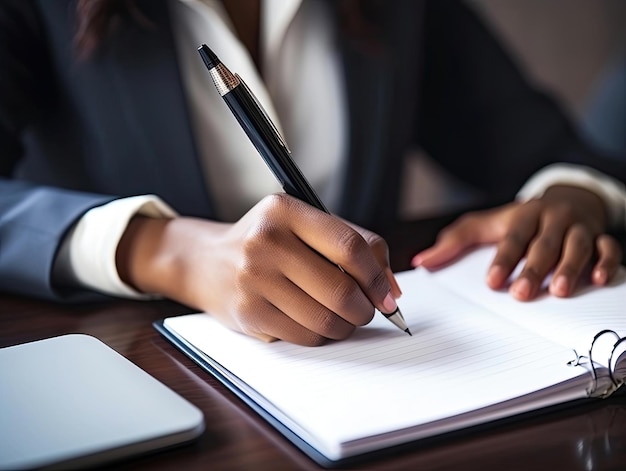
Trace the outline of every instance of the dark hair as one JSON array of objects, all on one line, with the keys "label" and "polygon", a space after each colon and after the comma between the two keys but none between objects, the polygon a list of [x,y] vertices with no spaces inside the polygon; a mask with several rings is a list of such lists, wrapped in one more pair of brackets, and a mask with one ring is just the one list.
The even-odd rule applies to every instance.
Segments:
[{"label": "dark hair", "polygon": [[93,54],[104,41],[118,26],[123,19],[130,17],[142,23],[147,21],[139,11],[134,0],[77,0],[76,7],[76,29],[74,37],[74,44],[77,54],[81,58],[85,58]]},{"label": "dark hair", "polygon": [[377,0],[332,0],[338,9],[339,15],[339,29],[345,38],[350,40],[361,48],[366,49],[371,53],[379,52],[379,48],[377,38],[380,33],[376,19],[382,15],[387,7],[384,1]]},{"label": "dark hair", "polygon": [[[141,13],[134,0],[77,0],[76,7],[76,31],[74,37],[74,45],[79,58],[85,58],[94,53],[123,20],[129,18],[145,26],[150,26],[150,21]],[[375,32],[371,18],[376,16],[384,3],[378,0],[340,0],[335,5],[339,8],[341,30],[349,37],[367,44]]]}]

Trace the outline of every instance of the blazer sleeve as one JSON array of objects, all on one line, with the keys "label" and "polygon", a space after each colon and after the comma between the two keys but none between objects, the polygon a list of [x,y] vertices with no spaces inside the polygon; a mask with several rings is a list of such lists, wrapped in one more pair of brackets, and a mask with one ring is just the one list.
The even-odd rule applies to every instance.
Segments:
[{"label": "blazer sleeve", "polygon": [[110,201],[113,197],[104,195],[90,194],[43,186],[30,182],[16,180],[12,178],[23,154],[22,137],[24,130],[36,119],[44,101],[52,98],[47,95],[46,83],[53,80],[50,66],[44,54],[38,54],[42,41],[37,15],[31,1],[7,0],[0,3],[0,111],[0,291],[51,299],[84,298],[86,293],[65,295],[53,286],[51,275],[56,253],[64,236],[72,225],[89,209]]},{"label": "blazer sleeve", "polygon": [[430,155],[455,176],[486,192],[491,201],[501,202],[511,200],[522,185],[531,175],[546,165],[557,162],[565,162],[591,166],[622,181],[626,181],[626,163],[591,151],[579,137],[571,122],[551,97],[532,86],[512,59],[474,12],[461,1],[453,0],[426,1],[423,78],[418,109],[418,141]]}]

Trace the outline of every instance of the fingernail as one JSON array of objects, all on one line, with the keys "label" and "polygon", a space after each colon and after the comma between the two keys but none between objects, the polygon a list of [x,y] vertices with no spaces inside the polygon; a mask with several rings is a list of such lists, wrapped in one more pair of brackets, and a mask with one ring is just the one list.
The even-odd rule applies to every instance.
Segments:
[{"label": "fingernail", "polygon": [[271,343],[276,341],[279,340],[275,337],[269,335],[258,333],[260,334],[256,334],[256,337],[262,341],[267,343]]},{"label": "fingernail", "polygon": [[392,271],[389,267],[385,269],[387,276],[392,286],[392,289],[390,293],[392,294],[395,299],[397,299],[402,296],[402,291],[395,276]]},{"label": "fingernail", "polygon": [[519,278],[512,284],[510,289],[514,295],[515,294],[517,298],[523,299],[527,299],[530,295],[531,289],[530,281],[525,278]]},{"label": "fingernail", "polygon": [[388,314],[393,312],[397,310],[397,304],[390,291],[386,296],[383,301],[383,308],[385,309],[384,313]]},{"label": "fingernail", "polygon": [[488,284],[493,284],[491,283],[500,284],[502,281],[502,279],[505,275],[504,269],[500,265],[496,265],[491,267],[488,271],[487,276],[487,280]]},{"label": "fingernail", "polygon": [[556,278],[552,280],[551,286],[554,293],[560,296],[565,296],[568,292],[568,281],[566,277],[561,275]]},{"label": "fingernail", "polygon": [[394,287],[398,295],[395,297],[396,299],[402,296],[403,293],[398,283],[394,275],[393,280]]},{"label": "fingernail", "polygon": [[421,265],[423,261],[423,257],[421,255],[417,255],[413,257],[411,261],[411,266],[415,268]]},{"label": "fingernail", "polygon": [[593,283],[598,284],[602,285],[606,283],[608,277],[607,272],[603,269],[599,268],[593,271]]}]

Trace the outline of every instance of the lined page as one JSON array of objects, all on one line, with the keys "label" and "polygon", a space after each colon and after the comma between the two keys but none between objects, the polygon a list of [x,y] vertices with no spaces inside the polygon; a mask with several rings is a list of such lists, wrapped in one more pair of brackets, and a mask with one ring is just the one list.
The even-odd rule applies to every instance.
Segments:
[{"label": "lined page", "polygon": [[[246,382],[253,397],[275,416],[333,460],[342,454],[342,443],[398,430],[412,430],[407,434],[396,434],[388,445],[427,434],[429,423],[506,401],[581,375],[581,386],[561,397],[555,397],[552,403],[584,396],[589,374],[584,369],[567,367],[565,363],[573,358],[571,351],[470,303],[444,289],[424,272],[416,271],[399,275],[398,280],[405,294],[399,302],[413,336],[401,332],[379,313],[367,327],[359,328],[351,338],[319,347],[301,347],[283,342],[265,343],[228,330],[208,315],[200,314],[166,319],[165,325],[224,367],[241,387]],[[480,423],[481,417],[476,417],[473,423]]]},{"label": "lined page", "polygon": [[[487,307],[497,314],[551,339],[565,346],[576,349],[579,354],[586,354],[596,333],[605,329],[612,329],[622,336],[626,335],[626,271],[623,267],[608,287],[585,286],[581,288],[571,298],[559,298],[549,295],[545,292],[536,300],[528,302],[517,301],[505,291],[494,291],[487,286],[485,280],[487,270],[495,254],[495,247],[484,247],[469,254],[460,261],[441,270],[429,273],[435,280],[469,300]],[[594,360],[605,360],[608,355],[597,355]],[[413,283],[410,289],[419,289],[419,284]]]}]

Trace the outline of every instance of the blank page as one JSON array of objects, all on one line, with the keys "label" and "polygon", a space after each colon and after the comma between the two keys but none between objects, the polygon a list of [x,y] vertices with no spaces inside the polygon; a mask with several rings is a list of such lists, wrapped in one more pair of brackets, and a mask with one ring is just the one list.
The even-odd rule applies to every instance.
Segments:
[{"label": "blank page", "polygon": [[[585,396],[584,387],[589,383],[587,370],[565,366],[572,357],[571,350],[551,342],[460,298],[439,285],[423,271],[414,271],[397,275],[404,294],[399,303],[413,336],[404,334],[378,313],[368,326],[357,329],[351,338],[319,347],[301,347],[283,342],[265,343],[228,330],[207,314],[198,314],[166,319],[165,327],[186,340],[215,361],[246,392],[273,415],[329,458],[334,459],[432,434],[439,433],[551,404]],[[530,401],[473,415],[458,422],[443,419],[513,399],[580,376],[582,386],[567,390],[534,404]],[[369,436],[377,436],[374,446],[371,440],[361,440]]]},{"label": "blank page", "polygon": [[[499,315],[551,339],[565,346],[576,349],[580,354],[586,354],[596,333],[605,329],[611,329],[626,336],[626,271],[622,266],[615,279],[606,287],[582,286],[571,298],[559,298],[549,295],[545,292],[536,300],[528,302],[521,302],[514,299],[506,290],[498,291],[491,290],[484,282],[488,268],[495,254],[494,247],[485,247],[472,252],[456,263],[430,274],[440,284],[474,302],[483,304]],[[607,352],[593,359],[604,360],[609,357]]]}]

